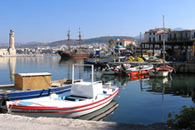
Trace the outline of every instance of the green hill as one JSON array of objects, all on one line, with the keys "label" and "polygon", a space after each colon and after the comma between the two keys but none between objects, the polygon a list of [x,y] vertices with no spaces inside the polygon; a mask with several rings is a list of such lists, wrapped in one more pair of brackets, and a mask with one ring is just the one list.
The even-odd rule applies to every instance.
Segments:
[{"label": "green hill", "polygon": [[[101,37],[87,39],[83,39],[81,42],[81,44],[85,44],[100,43],[109,43],[107,42],[111,39],[115,40],[120,39],[124,39],[135,40],[135,39],[134,37],[122,36],[105,36]],[[66,40],[59,40],[61,41],[56,41],[51,43],[47,43],[51,46],[55,46],[64,45],[68,44],[68,41]],[[70,44],[75,45],[79,43],[78,40],[72,39],[74,40],[71,40]]]},{"label": "green hill", "polygon": [[[35,43],[18,45],[17,47],[21,47],[26,48],[24,47],[34,48],[40,46],[47,46],[54,47],[64,45],[68,45],[68,44],[72,45],[76,45],[79,44],[78,40],[76,39],[71,39],[70,43],[69,44],[67,40],[61,40],[48,43]],[[81,42],[81,44],[85,44],[100,43],[109,43],[107,42],[111,39],[115,40],[120,39],[124,39],[135,40],[135,38],[134,37],[124,36],[101,36],[103,37],[91,38],[87,39],[83,39]]]}]

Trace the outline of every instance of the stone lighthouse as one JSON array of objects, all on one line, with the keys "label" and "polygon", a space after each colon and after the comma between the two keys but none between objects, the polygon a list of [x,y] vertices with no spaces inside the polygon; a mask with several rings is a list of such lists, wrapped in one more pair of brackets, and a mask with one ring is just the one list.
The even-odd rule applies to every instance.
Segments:
[{"label": "stone lighthouse", "polygon": [[9,55],[14,56],[12,55],[16,55],[15,42],[14,35],[14,31],[12,30],[10,30],[9,37],[9,47],[8,52],[9,50]]}]

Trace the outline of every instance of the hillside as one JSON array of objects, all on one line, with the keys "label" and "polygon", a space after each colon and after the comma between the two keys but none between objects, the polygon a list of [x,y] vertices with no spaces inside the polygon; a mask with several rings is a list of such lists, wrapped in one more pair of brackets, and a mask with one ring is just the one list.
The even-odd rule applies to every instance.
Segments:
[{"label": "hillside", "polygon": [[[135,38],[126,36],[104,36],[102,37],[93,38],[87,39],[83,39],[81,42],[81,44],[85,44],[100,43],[109,43],[107,42],[111,39],[115,40],[120,39],[124,39],[135,40]],[[68,41],[66,40],[58,40],[60,41],[56,41],[49,43],[37,43],[27,44],[23,44],[17,45],[17,47],[28,48],[26,47],[33,48],[40,46],[47,46],[54,47],[63,45],[67,45],[68,43]],[[79,43],[77,39],[72,39],[70,42],[71,45],[75,45]]]},{"label": "hillside", "polygon": [[[81,42],[81,44],[85,44],[100,43],[109,43],[107,42],[111,39],[115,40],[120,39],[126,39],[133,40],[136,38],[125,36],[104,36],[102,37],[93,38],[87,39],[83,39]],[[56,46],[68,44],[68,41],[66,40],[59,40],[61,41],[57,41],[49,43],[47,44],[50,46]],[[78,40],[72,39],[70,42],[70,44],[74,45],[79,43]]]}]

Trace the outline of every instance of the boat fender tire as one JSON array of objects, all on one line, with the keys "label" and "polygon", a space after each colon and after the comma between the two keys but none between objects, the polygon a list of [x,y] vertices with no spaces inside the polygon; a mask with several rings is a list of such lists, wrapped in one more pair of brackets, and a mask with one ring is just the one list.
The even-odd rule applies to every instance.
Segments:
[{"label": "boat fender tire", "polygon": [[0,100],[0,112],[5,113],[7,112],[6,101],[10,101],[11,100],[7,97],[4,97],[4,98]]},{"label": "boat fender tire", "polygon": [[10,100],[6,95],[2,100],[2,101],[0,105],[2,106],[6,106],[6,101],[10,101]]}]

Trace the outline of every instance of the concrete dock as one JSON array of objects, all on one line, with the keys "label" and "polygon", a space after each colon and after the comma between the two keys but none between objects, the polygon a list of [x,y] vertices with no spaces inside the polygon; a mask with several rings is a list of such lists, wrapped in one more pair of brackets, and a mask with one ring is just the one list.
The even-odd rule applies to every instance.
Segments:
[{"label": "concrete dock", "polygon": [[79,130],[77,129],[84,130],[172,130],[166,124],[162,123],[157,123],[149,125],[131,124],[124,124],[112,122],[94,121],[88,121],[76,119],[56,118],[48,118],[44,117],[34,118],[30,117],[20,116],[5,114],[0,114],[0,129],[5,130],[35,130],[33,129],[40,130]]}]

